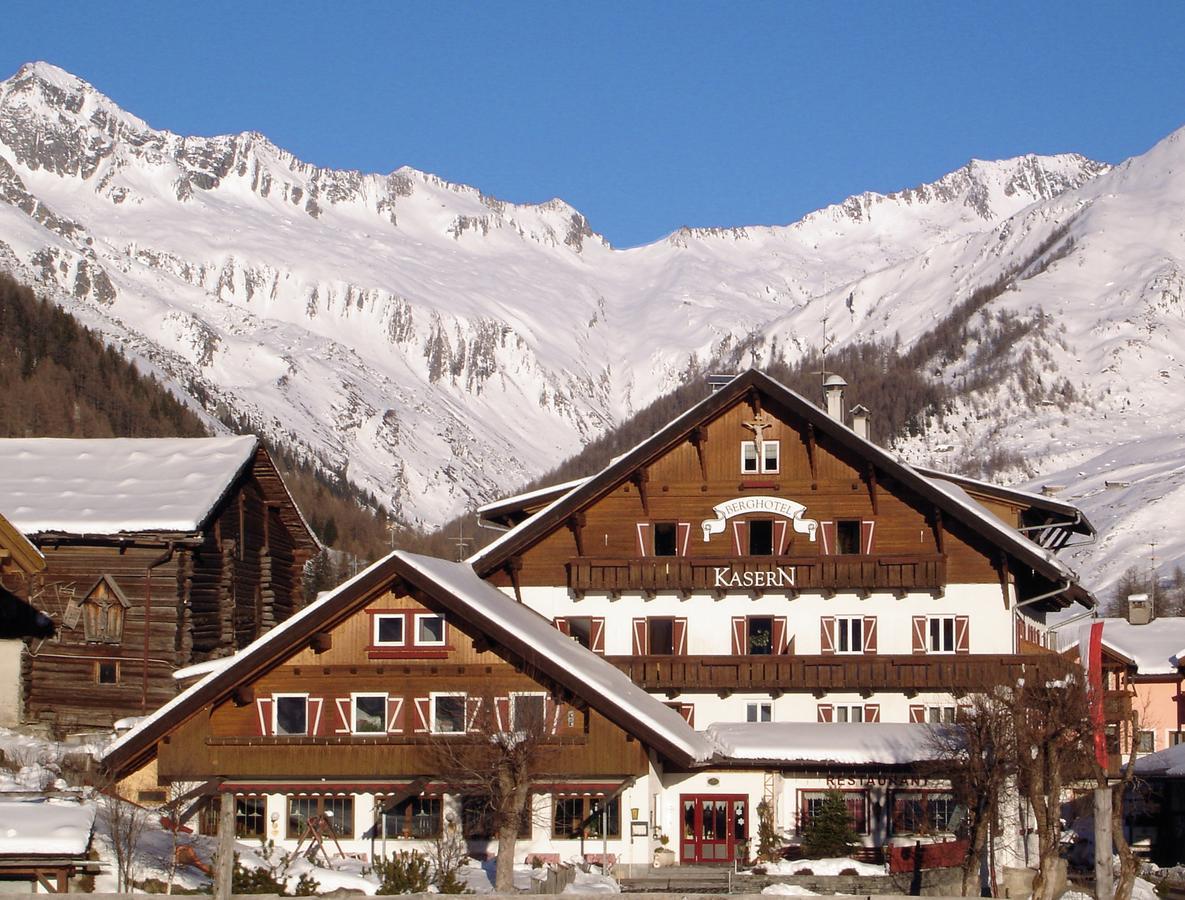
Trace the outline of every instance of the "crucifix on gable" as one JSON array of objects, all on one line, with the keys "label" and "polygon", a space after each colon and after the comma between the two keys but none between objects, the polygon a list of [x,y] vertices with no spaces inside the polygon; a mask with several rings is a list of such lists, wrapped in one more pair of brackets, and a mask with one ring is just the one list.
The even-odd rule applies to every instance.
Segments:
[{"label": "crucifix on gable", "polygon": [[773,423],[764,413],[759,413],[749,421],[742,422],[743,426],[754,432],[756,450],[758,459],[762,458],[764,437],[763,436],[765,429],[772,427]]}]

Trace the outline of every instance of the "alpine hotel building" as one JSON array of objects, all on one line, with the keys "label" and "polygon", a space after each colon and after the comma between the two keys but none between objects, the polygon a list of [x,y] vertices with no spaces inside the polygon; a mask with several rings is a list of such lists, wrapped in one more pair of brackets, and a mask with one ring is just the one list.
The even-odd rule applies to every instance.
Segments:
[{"label": "alpine hotel building", "polygon": [[368,854],[423,845],[451,819],[463,825],[476,855],[489,850],[489,836],[464,789],[432,770],[441,741],[489,740],[474,732],[516,728],[526,714],[542,719],[556,751],[533,787],[534,817],[523,824],[516,855],[546,859],[609,855],[620,864],[648,867],[663,846],[681,863],[730,862],[756,841],[758,803],[768,802],[779,831],[793,839],[829,789],[840,788],[867,847],[945,833],[956,811],[950,794],[918,767],[933,752],[929,724],[952,721],[960,697],[1027,673],[1062,673],[1070,663],[1056,653],[1046,616],[1072,604],[1095,604],[1055,551],[1094,530],[1077,509],[1062,501],[903,465],[867,439],[867,414],[857,408],[851,428],[842,421],[842,384],[830,384],[827,413],[756,370],[742,374],[591,478],[489,504],[481,514],[510,530],[463,564],[395,552],[229,658],[197,667],[196,682],[114,744],[106,765],[125,775],[155,761],[161,780],[205,781],[210,792],[234,797],[239,834],[295,845],[308,816],[330,811],[343,849]]}]

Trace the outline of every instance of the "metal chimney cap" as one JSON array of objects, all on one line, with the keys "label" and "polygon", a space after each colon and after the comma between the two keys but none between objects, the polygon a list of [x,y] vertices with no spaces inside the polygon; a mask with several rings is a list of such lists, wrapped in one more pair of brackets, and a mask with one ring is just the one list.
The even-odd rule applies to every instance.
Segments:
[{"label": "metal chimney cap", "polygon": [[824,387],[846,387],[848,383],[838,374],[829,374],[824,381]]}]

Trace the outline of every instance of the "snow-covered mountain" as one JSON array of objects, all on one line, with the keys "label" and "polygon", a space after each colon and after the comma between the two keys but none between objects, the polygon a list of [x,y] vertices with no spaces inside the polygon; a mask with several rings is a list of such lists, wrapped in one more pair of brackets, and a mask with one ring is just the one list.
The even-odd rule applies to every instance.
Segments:
[{"label": "snow-covered mountain", "polygon": [[[155,130],[78,78],[35,62],[0,85],[0,265],[53,291],[58,300],[213,412],[232,410],[255,428],[310,454],[385,501],[406,522],[429,526],[538,474],[714,357],[743,344],[755,362],[819,345],[825,315],[828,334],[840,341],[897,335],[906,346],[977,288],[1007,276],[1016,283],[985,312],[1046,317],[1007,350],[1017,373],[1003,383],[965,396],[957,410],[900,449],[907,457],[949,466],[990,437],[1024,454],[1031,472],[1060,470],[1067,494],[1091,488],[1116,424],[1131,442],[1175,439],[1175,332],[1180,330],[1185,186],[1185,153],[1177,136],[1115,170],[1077,155],[973,162],[931,184],[886,195],[865,193],[779,227],[680,230],[660,242],[626,251],[611,248],[578,211],[559,200],[520,206],[406,167],[385,175],[323,169],[302,162],[255,132],[201,139]],[[1087,565],[1109,578],[1119,554],[1103,546]],[[941,374],[957,383],[972,364],[973,346]],[[1122,490],[1088,498],[1101,522]],[[1115,458],[1142,459],[1142,444]]]}]

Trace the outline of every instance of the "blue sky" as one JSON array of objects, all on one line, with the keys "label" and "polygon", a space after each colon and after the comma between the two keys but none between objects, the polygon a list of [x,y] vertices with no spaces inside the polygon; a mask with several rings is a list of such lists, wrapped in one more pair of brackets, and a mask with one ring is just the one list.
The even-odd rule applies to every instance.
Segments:
[{"label": "blue sky", "polygon": [[791,222],[813,209],[865,190],[890,191],[934,179],[971,159],[1072,151],[1113,162],[1143,151],[1185,122],[1185,4],[1017,3],[502,3],[124,3],[112,5],[10,0],[0,38],[0,78],[28,60],[45,59],[76,73],[154,126],[194,135],[256,130],[314,164],[383,172],[408,164],[516,202],[565,198],[618,247],[650,242],[679,227]]}]

